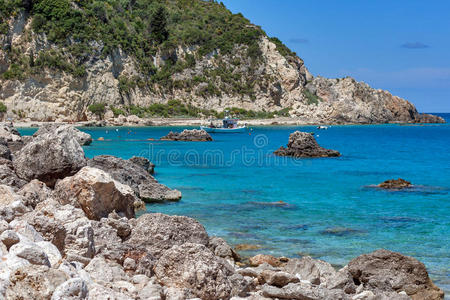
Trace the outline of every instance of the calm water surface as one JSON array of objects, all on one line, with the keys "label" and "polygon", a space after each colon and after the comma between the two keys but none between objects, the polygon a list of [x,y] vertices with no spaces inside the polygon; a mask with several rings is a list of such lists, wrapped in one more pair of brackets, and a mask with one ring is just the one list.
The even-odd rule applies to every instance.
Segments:
[{"label": "calm water surface", "polygon": [[[173,130],[182,130],[183,128],[154,127],[142,128],[82,128],[96,139],[103,136],[106,141],[95,141],[84,149],[88,157],[108,153],[124,158],[139,155],[147,157],[157,165],[155,177],[162,183],[183,192],[183,199],[179,203],[147,205],[147,211],[194,217],[202,223],[210,234],[223,237],[231,244],[256,244],[262,247],[257,252],[295,257],[307,255],[326,260],[340,267],[358,255],[380,248],[385,248],[413,256],[425,263],[432,277],[448,294],[450,288],[450,125],[419,126],[382,125],[366,126],[333,126],[326,130],[317,130],[314,126],[257,127],[245,134],[213,134],[214,143],[148,141],[149,138],[158,138]],[[273,150],[286,144],[290,133],[296,130],[315,132],[320,145],[341,151],[342,157],[336,158],[302,159],[278,158],[272,155]],[[402,192],[381,191],[370,186],[392,178],[403,177],[419,186],[410,191]],[[32,134],[32,129],[22,129],[23,134]],[[283,201],[283,205],[272,205],[278,201]]]}]

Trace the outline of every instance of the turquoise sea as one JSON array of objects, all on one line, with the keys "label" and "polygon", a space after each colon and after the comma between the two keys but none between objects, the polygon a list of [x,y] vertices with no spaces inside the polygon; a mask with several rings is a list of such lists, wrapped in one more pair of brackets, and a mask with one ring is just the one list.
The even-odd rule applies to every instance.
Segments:
[{"label": "turquoise sea", "polygon": [[[437,125],[392,125],[332,126],[327,130],[318,130],[314,126],[254,127],[246,134],[213,134],[213,143],[147,141],[151,138],[157,139],[173,130],[182,130],[182,127],[108,128],[81,128],[95,138],[104,137],[106,141],[95,141],[84,149],[88,157],[103,154],[115,155],[126,159],[135,155],[145,156],[156,164],[156,179],[162,183],[183,193],[183,199],[178,203],[147,205],[147,211],[194,217],[202,223],[210,234],[223,237],[231,244],[260,244],[261,249],[240,254],[249,255],[257,252],[294,257],[310,255],[341,267],[358,255],[382,248],[413,256],[425,263],[435,283],[449,293],[450,289],[450,124]],[[280,146],[287,144],[289,134],[296,130],[315,132],[318,141],[322,146],[340,151],[342,158],[296,159],[275,157],[271,153]],[[402,192],[389,192],[370,187],[385,180],[399,177],[409,180],[418,187]],[[31,134],[33,129],[23,129],[22,134]],[[446,120],[450,122],[450,114],[445,114]],[[272,203],[283,200],[282,204]]]}]

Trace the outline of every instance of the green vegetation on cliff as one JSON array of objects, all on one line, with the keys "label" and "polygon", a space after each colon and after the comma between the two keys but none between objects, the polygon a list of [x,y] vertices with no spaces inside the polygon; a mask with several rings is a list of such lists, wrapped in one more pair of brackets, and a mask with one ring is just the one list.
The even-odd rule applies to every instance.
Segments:
[{"label": "green vegetation on cliff", "polygon": [[[136,105],[126,106],[122,109],[110,106],[111,110],[116,117],[120,115],[128,116],[129,115],[135,115],[142,118],[151,117],[198,117],[223,118],[225,117],[225,112],[218,112],[214,110],[202,109],[182,102],[178,100],[169,100],[167,104],[155,103],[147,107],[135,106]],[[254,111],[234,107],[230,108],[226,108],[227,115],[243,119],[260,119],[273,118],[277,116],[288,116],[290,108],[286,108],[276,112]],[[92,104],[89,108],[91,112],[93,112],[91,108]]]},{"label": "green vegetation on cliff", "polygon": [[[58,47],[29,55],[14,49],[7,50],[13,53],[9,70],[2,74],[3,79],[25,79],[31,74],[40,72],[43,67],[69,73],[76,77],[86,76],[85,65],[91,60],[93,55],[113,57],[119,55],[118,49],[132,57],[138,68],[139,76],[130,78],[123,76],[119,78],[119,89],[124,96],[137,87],[149,89],[154,92],[166,93],[178,89],[191,90],[195,87],[201,86],[196,93],[200,97],[221,96],[224,90],[227,94],[253,96],[253,87],[255,79],[252,75],[263,56],[258,43],[265,32],[259,27],[252,24],[241,14],[233,14],[221,3],[211,0],[16,0],[0,0],[0,34],[6,34],[8,30],[6,21],[18,16],[21,11],[32,18],[31,27],[34,33],[45,34],[49,42]],[[174,80],[173,75],[192,68],[205,57],[214,57],[219,59],[217,68],[205,70],[201,76]],[[292,52],[276,38],[271,38],[281,55],[294,56]],[[243,64],[248,64],[248,59],[252,62],[244,77],[237,70]],[[156,54],[164,58],[164,63],[158,67],[153,63]],[[180,58],[177,54],[177,50],[180,46],[189,50]],[[227,55],[233,58],[232,62],[220,60]],[[235,56],[237,48],[244,50],[243,55]],[[218,85],[218,79],[222,84]]]},{"label": "green vegetation on cliff", "polygon": [[8,112],[7,111],[7,106],[2,102],[0,102],[0,114]]}]

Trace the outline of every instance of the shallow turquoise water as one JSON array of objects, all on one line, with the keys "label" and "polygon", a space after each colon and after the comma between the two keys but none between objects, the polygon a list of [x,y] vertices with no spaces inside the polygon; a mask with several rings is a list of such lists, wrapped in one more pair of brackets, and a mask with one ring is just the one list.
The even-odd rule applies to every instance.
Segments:
[{"label": "shallow turquoise water", "polygon": [[[262,249],[256,251],[275,255],[294,256],[308,255],[328,261],[336,265],[343,265],[356,256],[380,248],[385,248],[413,256],[425,263],[433,279],[448,293],[450,289],[450,125],[412,126],[388,125],[368,126],[333,126],[329,129],[320,131],[313,127],[256,127],[248,134],[214,134],[212,143],[146,141],[149,138],[158,138],[177,128],[153,127],[143,128],[114,128],[83,129],[95,138],[104,137],[106,141],[95,141],[85,149],[88,158],[102,153],[128,158],[136,154],[147,157],[156,164],[156,178],[162,183],[182,191],[183,199],[179,203],[148,205],[148,211],[190,216],[199,220],[211,234],[221,236],[232,244],[244,243],[261,245]],[[315,132],[318,141],[322,146],[340,151],[342,158],[301,159],[279,158],[272,155],[273,150],[286,144],[290,133],[296,130]],[[409,192],[386,192],[368,186],[399,176],[422,186]],[[351,229],[336,235],[323,232],[337,226]],[[286,206],[265,205],[260,202],[284,201]],[[21,130],[26,134],[32,130]]]}]

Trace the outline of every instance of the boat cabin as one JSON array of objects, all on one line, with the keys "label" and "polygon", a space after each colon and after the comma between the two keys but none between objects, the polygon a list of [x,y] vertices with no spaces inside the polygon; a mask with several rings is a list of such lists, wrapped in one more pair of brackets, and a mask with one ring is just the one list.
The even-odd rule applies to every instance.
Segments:
[{"label": "boat cabin", "polygon": [[223,128],[237,128],[238,119],[224,119],[223,122]]}]

